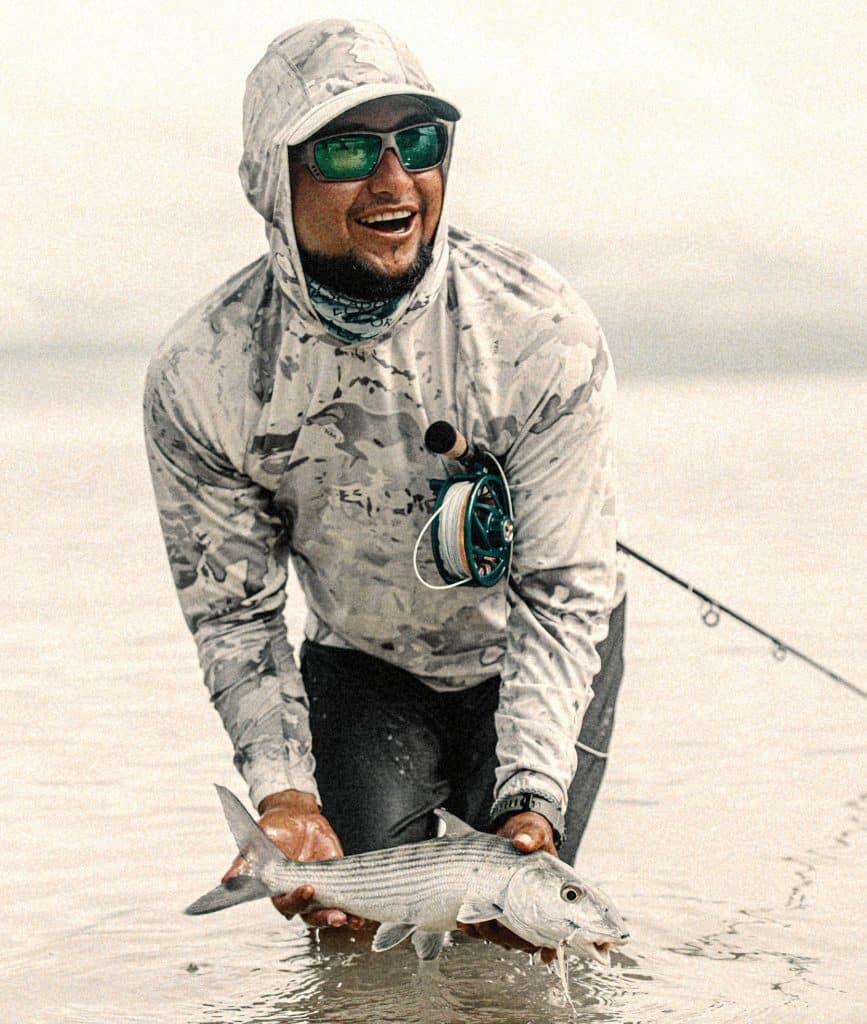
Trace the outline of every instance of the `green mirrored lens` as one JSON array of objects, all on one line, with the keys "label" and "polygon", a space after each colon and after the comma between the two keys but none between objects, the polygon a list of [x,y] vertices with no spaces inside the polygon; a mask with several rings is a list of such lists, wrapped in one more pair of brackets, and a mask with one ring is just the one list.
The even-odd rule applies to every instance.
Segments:
[{"label": "green mirrored lens", "polygon": [[317,167],[324,177],[328,179],[343,180],[364,177],[371,173],[378,159],[380,148],[379,137],[367,135],[352,136],[345,135],[319,141],[314,146],[314,157]]},{"label": "green mirrored lens", "polygon": [[401,160],[406,170],[410,171],[427,169],[436,166],[442,159],[445,142],[445,133],[441,126],[431,124],[410,127],[396,133],[395,139]]},{"label": "green mirrored lens", "polygon": [[336,181],[362,179],[372,174],[379,160],[383,141],[393,138],[403,167],[409,172],[420,171],[435,167],[442,161],[447,144],[447,135],[443,125],[425,124],[408,127],[397,132],[392,136],[386,135],[382,137],[376,133],[348,134],[323,139],[313,144],[313,155],[316,166],[323,179]]}]

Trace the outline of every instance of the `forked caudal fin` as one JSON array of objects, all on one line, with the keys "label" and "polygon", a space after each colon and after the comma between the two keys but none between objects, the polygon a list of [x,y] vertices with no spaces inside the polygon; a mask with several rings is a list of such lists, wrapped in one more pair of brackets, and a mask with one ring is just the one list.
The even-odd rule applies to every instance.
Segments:
[{"label": "forked caudal fin", "polygon": [[186,908],[185,913],[192,915],[209,913],[238,904],[270,895],[268,888],[256,875],[268,865],[283,863],[288,859],[267,837],[234,794],[224,787],[217,785],[216,787],[228,823],[237,844],[239,852],[249,864],[250,873],[235,876],[198,899]]},{"label": "forked caudal fin", "polygon": [[211,913],[240,903],[265,897],[269,895],[268,889],[262,882],[250,875],[238,875],[221,884],[196,900],[185,909],[184,913],[190,915],[197,915]]}]

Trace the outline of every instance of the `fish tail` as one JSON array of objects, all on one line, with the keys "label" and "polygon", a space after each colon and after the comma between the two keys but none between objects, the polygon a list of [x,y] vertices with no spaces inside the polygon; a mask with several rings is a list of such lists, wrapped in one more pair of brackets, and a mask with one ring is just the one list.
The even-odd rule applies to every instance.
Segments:
[{"label": "fish tail", "polygon": [[269,896],[269,890],[261,881],[249,875],[238,875],[221,884],[196,900],[185,909],[184,913],[188,915],[198,915],[210,913],[244,902]]},{"label": "fish tail", "polygon": [[241,903],[269,896],[271,892],[261,876],[267,869],[285,863],[287,858],[267,837],[234,794],[224,787],[217,785],[216,788],[228,823],[236,842],[240,854],[247,862],[248,872],[232,877],[195,901],[184,912],[193,915],[209,913]]}]

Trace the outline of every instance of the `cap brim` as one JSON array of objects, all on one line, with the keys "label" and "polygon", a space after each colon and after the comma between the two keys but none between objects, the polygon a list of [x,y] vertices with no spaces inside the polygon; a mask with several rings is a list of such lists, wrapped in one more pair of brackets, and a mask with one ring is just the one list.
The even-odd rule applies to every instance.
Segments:
[{"label": "cap brim", "polygon": [[419,88],[397,83],[369,83],[336,95],[314,109],[300,121],[286,128],[278,141],[291,146],[304,142],[337,117],[362,104],[375,99],[393,96],[411,96],[421,98],[435,116],[448,121],[457,121],[462,117],[458,108],[437,95]]}]

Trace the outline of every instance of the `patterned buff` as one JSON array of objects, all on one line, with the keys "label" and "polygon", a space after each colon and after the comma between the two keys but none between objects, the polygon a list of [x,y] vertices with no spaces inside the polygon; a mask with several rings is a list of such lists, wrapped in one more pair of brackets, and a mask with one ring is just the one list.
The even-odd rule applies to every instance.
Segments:
[{"label": "patterned buff", "polygon": [[321,320],[332,335],[345,342],[357,343],[377,337],[397,321],[409,301],[409,293],[385,301],[357,299],[332,290],[308,277],[307,282],[309,296]]}]

